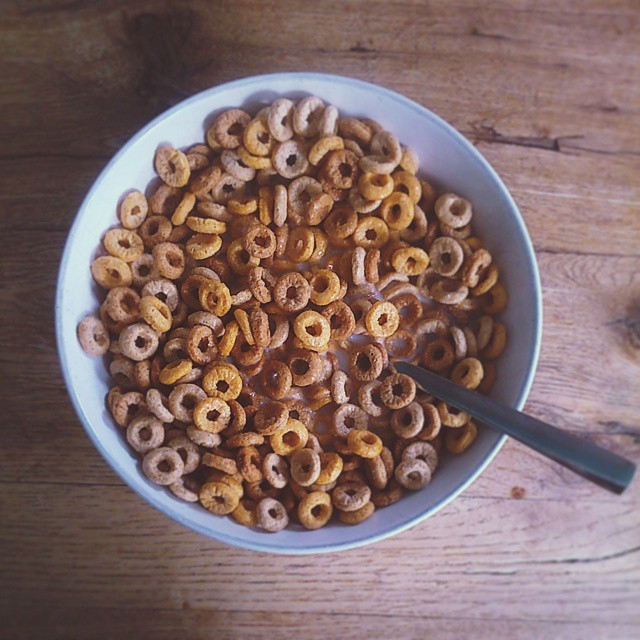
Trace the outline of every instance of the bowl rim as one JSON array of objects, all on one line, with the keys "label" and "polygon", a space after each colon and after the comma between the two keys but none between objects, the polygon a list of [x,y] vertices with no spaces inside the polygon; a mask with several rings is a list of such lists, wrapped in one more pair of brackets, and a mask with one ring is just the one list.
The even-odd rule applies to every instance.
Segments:
[{"label": "bowl rim", "polygon": [[250,76],[213,86],[189,97],[163,112],[129,138],[108,162],[94,181],[79,207],[67,236],[58,272],[55,301],[55,328],[57,348],[65,385],[75,411],[92,443],[112,469],[127,486],[162,513],[188,528],[223,543],[254,551],[286,555],[306,555],[339,551],[360,547],[380,541],[400,533],[422,522],[443,508],[474,482],[493,460],[506,441],[507,436],[501,436],[482,462],[445,497],[427,509],[406,521],[378,534],[369,534],[345,543],[318,544],[301,548],[276,546],[270,543],[272,536],[265,536],[265,541],[255,542],[210,529],[193,522],[187,522],[177,513],[158,503],[152,492],[143,490],[128,481],[129,471],[102,443],[83,410],[77,393],[71,382],[70,367],[67,357],[67,344],[63,328],[63,285],[71,252],[81,220],[95,192],[122,155],[140,139],[175,113],[193,103],[226,90],[260,84],[260,89],[268,88],[269,81],[284,80],[319,80],[350,86],[356,86],[375,94],[381,94],[428,119],[435,126],[445,131],[454,143],[462,147],[488,174],[499,190],[499,196],[515,220],[523,237],[526,254],[525,258],[534,280],[533,309],[534,340],[527,355],[529,368],[515,404],[518,410],[522,409],[531,388],[539,359],[542,334],[542,294],[540,276],[531,239],[518,207],[498,174],[472,143],[455,128],[429,109],[397,92],[376,84],[341,75],[312,72],[281,72]]}]

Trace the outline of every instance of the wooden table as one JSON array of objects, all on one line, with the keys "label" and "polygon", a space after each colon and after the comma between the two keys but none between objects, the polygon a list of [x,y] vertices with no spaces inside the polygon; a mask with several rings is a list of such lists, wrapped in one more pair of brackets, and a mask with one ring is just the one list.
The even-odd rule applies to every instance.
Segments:
[{"label": "wooden table", "polygon": [[423,525],[376,546],[330,556],[276,557],[229,548],[184,529],[143,502],[115,476],[89,442],[75,416],[62,383],[54,342],[53,307],[56,272],[67,230],[86,191],[110,157],[141,126],[169,106],[202,89],[235,78],[259,73],[302,69],[342,73],[388,86],[433,109],[468,136],[499,172],[518,203],[535,244],[544,290],[544,334],[540,365],[526,410],[640,460],[640,51],[640,6],[634,1],[504,0],[480,9],[470,0],[451,2],[279,2],[276,7],[259,2],[118,2],[13,0],[0,5],[0,239],[0,341],[2,411],[0,483],[0,636],[4,638],[467,638],[640,638],[640,480],[618,499],[510,441],[488,470],[460,497]]}]

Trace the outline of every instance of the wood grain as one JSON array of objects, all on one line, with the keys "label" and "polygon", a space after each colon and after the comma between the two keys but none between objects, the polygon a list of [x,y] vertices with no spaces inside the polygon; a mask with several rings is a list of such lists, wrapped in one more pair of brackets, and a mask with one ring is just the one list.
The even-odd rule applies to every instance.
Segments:
[{"label": "wood grain", "polygon": [[332,556],[301,558],[268,556],[220,546],[169,521],[127,489],[92,447],[73,412],[60,378],[53,329],[54,280],[66,233],[84,194],[111,156],[138,129],[167,107],[211,85],[251,74],[300,69],[340,73],[388,86],[431,108],[462,131],[497,169],[518,203],[536,248],[544,292],[544,336],[539,368],[526,410],[640,461],[640,181],[640,9],[634,0],[505,1],[480,7],[476,1],[372,0],[260,3],[251,0],[163,2],[14,0],[0,4],[0,247],[0,399],[3,409],[0,445],[0,638],[175,638],[343,637],[348,638],[637,638],[640,633],[640,536],[639,483],[617,500],[516,443],[509,442],[488,470],[457,500],[421,526],[376,546]]}]

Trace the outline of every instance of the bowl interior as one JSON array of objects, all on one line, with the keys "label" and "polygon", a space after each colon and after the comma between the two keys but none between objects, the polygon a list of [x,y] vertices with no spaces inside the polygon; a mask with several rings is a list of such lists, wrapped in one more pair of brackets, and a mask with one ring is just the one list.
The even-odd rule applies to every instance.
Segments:
[{"label": "bowl interior", "polygon": [[196,531],[232,544],[271,552],[302,553],[335,550],[372,542],[411,526],[443,506],[476,477],[496,453],[503,439],[490,429],[481,427],[477,443],[461,456],[448,458],[425,490],[407,495],[398,503],[375,513],[368,521],[354,528],[336,523],[314,532],[288,529],[274,536],[244,528],[228,518],[214,517],[199,506],[180,501],[166,490],[147,481],[121,432],[108,415],[103,401],[109,384],[102,360],[89,358],[81,349],[76,338],[76,326],[83,317],[96,311],[98,300],[89,267],[104,231],[117,223],[116,209],[122,194],[133,187],[144,191],[154,174],[152,161],[156,147],[165,142],[180,148],[202,140],[207,123],[222,109],[241,105],[253,109],[282,96],[296,98],[313,93],[339,108],[341,114],[374,118],[418,152],[422,170],[436,185],[461,194],[475,205],[474,225],[499,267],[511,300],[502,318],[508,329],[508,345],[498,364],[498,378],[492,396],[519,409],[525,401],[536,365],[541,329],[540,285],[532,247],[520,215],[500,179],[479,154],[462,136],[432,113],[408,99],[377,86],[337,76],[317,74],[278,74],[249,78],[213,88],[195,96],[166,112],[132,138],[103,171],[87,196],[77,216],[68,239],[60,271],[56,307],[57,336],[64,375],[73,402],[83,424],[97,448],[128,485],[163,512]]}]

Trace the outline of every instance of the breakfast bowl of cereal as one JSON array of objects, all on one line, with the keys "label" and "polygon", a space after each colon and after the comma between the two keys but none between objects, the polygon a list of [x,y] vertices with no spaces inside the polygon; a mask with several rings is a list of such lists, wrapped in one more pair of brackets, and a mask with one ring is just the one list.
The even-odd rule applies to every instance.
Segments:
[{"label": "breakfast bowl of cereal", "polygon": [[286,73],[248,78],[209,89],[168,110],[134,136],[107,165],[84,200],[70,232],[61,262],[56,301],[56,329],[63,374],[72,402],[89,437],[118,475],[138,494],[168,516],[198,532],[227,543],[260,551],[299,554],[340,550],[382,540],[431,516],[466,488],[494,458],[505,438],[423,391],[392,367],[395,360],[407,360],[517,408],[523,406],[535,372],[541,335],[541,291],[533,249],[518,209],[497,174],[465,138],[427,109],[392,91],[354,79],[314,73]]}]

